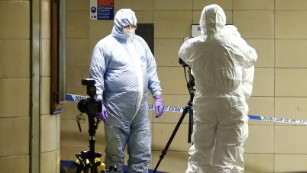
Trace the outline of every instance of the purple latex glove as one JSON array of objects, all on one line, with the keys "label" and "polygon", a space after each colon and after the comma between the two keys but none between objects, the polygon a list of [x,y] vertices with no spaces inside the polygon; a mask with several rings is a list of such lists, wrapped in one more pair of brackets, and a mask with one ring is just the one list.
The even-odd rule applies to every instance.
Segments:
[{"label": "purple latex glove", "polygon": [[104,106],[103,104],[102,107],[102,111],[101,112],[97,114],[98,118],[104,121],[108,118],[108,115],[105,107]]},{"label": "purple latex glove", "polygon": [[155,113],[155,117],[158,118],[163,114],[163,101],[162,96],[158,95],[160,96],[156,96],[154,97],[155,101],[154,105]]}]

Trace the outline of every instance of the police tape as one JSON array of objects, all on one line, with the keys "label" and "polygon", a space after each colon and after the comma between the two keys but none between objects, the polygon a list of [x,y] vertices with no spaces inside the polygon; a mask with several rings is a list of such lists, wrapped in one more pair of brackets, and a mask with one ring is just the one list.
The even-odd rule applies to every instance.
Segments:
[{"label": "police tape", "polygon": [[[72,94],[66,94],[66,100],[69,101],[79,102],[79,101],[90,97],[87,96],[84,96]],[[183,112],[183,109],[185,108],[178,107],[166,106],[165,105],[163,110],[169,112],[175,112],[179,113]],[[154,105],[152,104],[148,104],[150,110],[154,110]]]},{"label": "police tape", "polygon": [[[300,120],[285,118],[281,118],[265,116],[255,115],[248,115],[248,116],[250,120],[263,121],[273,122],[280,123],[296,124],[301,125],[307,125],[307,120]],[[79,102],[79,101],[90,97],[87,96],[84,96],[72,94],[66,94],[66,100],[69,101]],[[164,111],[169,112],[182,113],[184,109],[185,108],[170,106],[164,106]],[[152,104],[148,104],[149,108],[149,110],[154,110],[154,105]]]}]

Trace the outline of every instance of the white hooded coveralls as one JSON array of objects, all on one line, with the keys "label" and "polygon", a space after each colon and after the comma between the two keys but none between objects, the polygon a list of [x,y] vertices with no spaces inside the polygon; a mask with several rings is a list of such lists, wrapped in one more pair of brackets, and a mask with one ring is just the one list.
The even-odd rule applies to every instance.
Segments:
[{"label": "white hooded coveralls", "polygon": [[251,47],[241,38],[239,33],[234,33],[234,31],[225,27],[226,21],[226,17],[222,8],[214,4],[205,7],[201,14],[200,24],[202,29],[202,35],[188,40],[184,42],[179,51],[178,56],[187,64],[191,67],[193,75],[195,79],[195,96],[193,101],[194,115],[194,119],[192,139],[193,144],[189,151],[188,167],[185,173],[235,173],[244,172],[243,156],[244,152],[244,144],[248,136],[248,106],[245,100],[252,94],[252,88],[254,72],[254,64],[257,59],[256,51]]},{"label": "white hooded coveralls", "polygon": [[156,69],[156,62],[147,44],[144,39],[137,35],[128,41],[126,36],[123,30],[124,26],[131,25],[137,25],[137,20],[134,12],[129,9],[121,9],[116,13],[112,33],[99,41],[94,48],[90,68],[90,77],[94,78],[96,82],[97,92],[97,97],[102,99],[104,105],[107,111],[108,117],[104,123],[105,131],[106,147],[105,151],[106,153],[105,162],[107,170],[111,166],[116,165],[120,172],[124,163],[124,151],[127,143],[129,157],[128,162],[129,172],[134,173],[142,173],[147,172],[148,167],[151,157],[151,142],[150,123],[148,115],[148,106],[147,99],[149,90],[154,97],[162,94],[162,90]]}]

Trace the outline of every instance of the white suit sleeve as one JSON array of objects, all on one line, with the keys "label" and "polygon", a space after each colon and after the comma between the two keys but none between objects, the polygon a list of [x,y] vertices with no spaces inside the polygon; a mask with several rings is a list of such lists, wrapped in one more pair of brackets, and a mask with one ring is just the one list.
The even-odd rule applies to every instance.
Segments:
[{"label": "white suit sleeve", "polygon": [[192,56],[191,56],[193,53],[193,49],[192,51],[193,45],[192,39],[190,39],[184,42],[180,48],[178,54],[178,58],[183,60],[185,63],[191,67],[192,61]]},{"label": "white suit sleeve", "polygon": [[245,96],[246,100],[251,96],[253,88],[254,72],[254,66],[250,66],[252,67],[245,69],[247,68],[243,68],[242,87],[243,92]]},{"label": "white suit sleeve", "polygon": [[148,88],[154,97],[160,95],[162,95],[162,88],[158,77],[157,70],[157,66],[156,61],[148,45],[143,38],[139,37],[138,38],[140,42],[141,42],[145,49],[147,58],[147,66],[148,84]]},{"label": "white suit sleeve", "polygon": [[239,59],[238,60],[243,67],[248,68],[254,65],[257,60],[258,57],[255,49],[248,45],[245,40],[240,37],[235,37],[234,39],[236,40],[236,44],[234,47],[234,54],[236,54]]},{"label": "white suit sleeve", "polygon": [[96,89],[96,94],[97,100],[102,100],[102,96],[104,88],[104,81],[105,63],[105,59],[104,57],[102,48],[99,46],[99,42],[95,47],[92,54],[90,67],[89,74],[90,78],[91,78],[95,79],[96,85],[95,83]]}]

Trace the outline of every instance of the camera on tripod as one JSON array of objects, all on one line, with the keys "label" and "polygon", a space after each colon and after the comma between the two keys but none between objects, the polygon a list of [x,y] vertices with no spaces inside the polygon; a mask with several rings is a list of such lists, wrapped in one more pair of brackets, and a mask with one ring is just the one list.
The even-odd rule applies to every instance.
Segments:
[{"label": "camera on tripod", "polygon": [[195,80],[193,74],[192,76],[191,67],[187,64],[180,58],[179,59],[179,64],[183,66],[182,67],[186,68],[187,66],[188,68],[188,73],[189,79],[187,79],[186,74],[186,70],[185,72],[185,76],[187,83],[187,87],[190,94],[193,93],[194,93],[195,89],[194,88],[195,84]]},{"label": "camera on tripod", "polygon": [[[89,131],[88,129],[89,137],[89,150],[85,151],[81,151],[81,152],[76,154],[77,159],[75,163],[76,168],[77,166],[76,173],[80,173],[83,171],[84,173],[88,173],[90,169],[90,173],[96,173],[100,172],[105,169],[105,164],[101,163],[99,157],[103,156],[100,152],[95,152],[95,135],[99,122],[99,121],[96,117],[97,113],[101,112],[102,106],[102,102],[95,99],[96,93],[95,80],[91,78],[83,78],[82,81],[82,85],[86,85],[87,87],[87,93],[90,97],[79,101],[77,106],[80,112],[82,113],[86,113],[88,115],[88,119]],[[80,132],[81,131],[81,127],[78,119],[77,121],[79,128]]]},{"label": "camera on tripod", "polygon": [[85,113],[92,116],[92,115],[94,116],[97,114],[95,113],[101,112],[102,106],[101,101],[96,101],[95,98],[96,93],[95,80],[91,78],[83,78],[82,81],[82,85],[86,85],[87,87],[87,93],[90,97],[91,98],[84,99],[79,101],[77,106],[80,112]]},{"label": "camera on tripod", "polygon": [[[153,172],[154,173],[155,173],[158,168],[160,164],[160,163],[166,154],[169,147],[179,128],[186,114],[189,114],[188,140],[188,144],[192,142],[191,136],[193,131],[193,111],[192,106],[193,108],[193,103],[195,88],[194,90],[195,82],[194,78],[191,72],[191,67],[187,64],[180,58],[179,59],[179,64],[183,66],[184,68],[185,78],[187,83],[187,87],[190,95],[190,100],[189,100],[187,105],[183,110],[182,114],[167,144],[163,150],[160,156],[160,158]],[[187,79],[187,72],[185,71],[188,71],[189,79]],[[188,67],[188,70],[186,70],[186,67]]]}]

